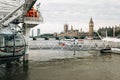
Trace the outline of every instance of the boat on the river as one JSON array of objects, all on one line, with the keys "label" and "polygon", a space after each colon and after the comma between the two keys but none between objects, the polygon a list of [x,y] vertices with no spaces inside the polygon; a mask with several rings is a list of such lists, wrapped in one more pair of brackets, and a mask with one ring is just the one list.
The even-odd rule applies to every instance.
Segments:
[{"label": "boat on the river", "polygon": [[114,53],[119,53],[120,55],[120,48],[111,48],[111,52]]}]

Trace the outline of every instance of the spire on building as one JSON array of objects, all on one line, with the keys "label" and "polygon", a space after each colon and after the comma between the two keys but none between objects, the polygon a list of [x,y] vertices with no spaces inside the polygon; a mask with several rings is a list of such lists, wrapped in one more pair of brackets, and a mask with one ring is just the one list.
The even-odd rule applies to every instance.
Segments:
[{"label": "spire on building", "polygon": [[93,24],[94,23],[92,18],[91,16],[89,24],[90,23],[91,24],[92,23]]}]

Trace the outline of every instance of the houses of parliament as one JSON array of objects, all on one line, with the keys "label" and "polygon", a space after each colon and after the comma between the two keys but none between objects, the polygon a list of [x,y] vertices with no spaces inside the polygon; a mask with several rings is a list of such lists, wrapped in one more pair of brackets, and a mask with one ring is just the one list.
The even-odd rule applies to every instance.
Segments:
[{"label": "houses of parliament", "polygon": [[81,28],[80,31],[78,29],[74,30],[72,25],[70,30],[68,30],[68,26],[69,28],[68,24],[64,24],[64,31],[59,34],[55,33],[54,32],[54,36],[63,37],[75,37],[84,36],[93,37],[94,27],[94,23],[92,18],[90,18],[89,27],[89,32],[83,32]]}]

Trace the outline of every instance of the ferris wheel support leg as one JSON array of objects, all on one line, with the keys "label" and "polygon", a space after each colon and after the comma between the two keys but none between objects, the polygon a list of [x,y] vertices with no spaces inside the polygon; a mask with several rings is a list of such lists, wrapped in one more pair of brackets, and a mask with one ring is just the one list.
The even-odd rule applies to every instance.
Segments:
[{"label": "ferris wheel support leg", "polygon": [[29,55],[28,54],[24,54],[23,57],[23,67],[27,69],[29,65],[28,64],[29,62],[28,57]]},{"label": "ferris wheel support leg", "polygon": [[29,38],[30,28],[27,28],[27,26],[24,27],[26,27],[25,31],[25,35],[27,42],[28,46],[26,50],[26,52],[23,56],[23,67],[26,69],[28,69],[29,65]]}]

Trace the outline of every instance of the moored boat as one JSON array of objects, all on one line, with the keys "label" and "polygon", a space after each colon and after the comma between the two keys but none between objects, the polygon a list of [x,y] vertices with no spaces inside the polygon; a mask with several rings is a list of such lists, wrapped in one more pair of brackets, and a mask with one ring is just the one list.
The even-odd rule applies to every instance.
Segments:
[{"label": "moored boat", "polygon": [[111,53],[111,48],[105,48],[107,49],[102,49],[101,48],[100,53]]},{"label": "moored boat", "polygon": [[119,53],[120,55],[120,48],[111,48],[111,52],[114,53]]}]

